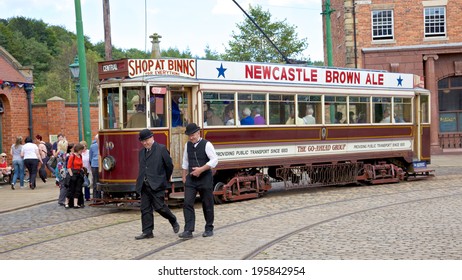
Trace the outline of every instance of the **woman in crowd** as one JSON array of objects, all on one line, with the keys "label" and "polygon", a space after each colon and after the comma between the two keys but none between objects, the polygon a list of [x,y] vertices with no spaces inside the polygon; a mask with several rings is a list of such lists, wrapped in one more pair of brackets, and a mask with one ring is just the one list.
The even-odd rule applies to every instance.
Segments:
[{"label": "woman in crowd", "polygon": [[40,167],[38,172],[40,177],[45,184],[47,181],[46,164],[48,160],[47,155],[47,147],[46,147],[42,137],[42,136],[38,134],[34,137],[36,138],[36,143],[38,147],[41,160],[42,160],[42,163]]},{"label": "woman in crowd", "polygon": [[67,176],[70,176],[69,185],[67,190],[67,194],[65,202],[65,208],[69,209],[72,205],[74,209],[75,208],[81,208],[82,205],[79,205],[79,199],[82,194],[83,176],[83,169],[82,154],[84,147],[79,143],[74,146],[73,151],[70,155],[67,160],[67,172],[68,172]]},{"label": "woman in crowd", "polygon": [[14,174],[11,183],[11,187],[14,191],[18,177],[20,181],[20,188],[24,188],[24,172],[25,174],[24,165],[24,161],[22,157],[21,156],[21,151],[23,146],[22,141],[23,140],[22,136],[17,136],[16,139],[15,143],[11,147],[10,154],[12,155],[13,161]]},{"label": "woman in crowd", "polygon": [[[68,144],[66,140],[61,143],[61,148],[56,150],[56,154],[57,162],[55,170],[56,181],[56,185],[58,186],[60,190],[58,200],[58,205],[64,206],[67,193],[67,189],[64,183],[65,176],[68,176],[67,169],[66,160],[72,151],[73,144]],[[65,148],[65,151],[61,150]]]},{"label": "woman in crowd", "polygon": [[[82,156],[83,166],[85,169],[86,176],[88,176],[88,172],[91,171],[90,163],[89,152],[86,141],[81,141],[80,144],[84,146],[84,151],[83,149]],[[89,185],[84,187],[84,195],[85,201],[89,201],[90,199],[90,187]]]},{"label": "woman in crowd", "polygon": [[27,137],[25,140],[25,144],[22,148],[21,152],[21,156],[23,157],[25,166],[29,172],[29,186],[32,190],[36,188],[36,177],[38,169],[39,162],[43,164],[39,151],[38,146],[34,144],[31,137]]},{"label": "woman in crowd", "polygon": [[[0,158],[0,178],[1,180],[9,183],[11,179],[11,166],[8,166],[7,157],[6,153],[1,153]],[[9,177],[4,177],[7,176]]]}]

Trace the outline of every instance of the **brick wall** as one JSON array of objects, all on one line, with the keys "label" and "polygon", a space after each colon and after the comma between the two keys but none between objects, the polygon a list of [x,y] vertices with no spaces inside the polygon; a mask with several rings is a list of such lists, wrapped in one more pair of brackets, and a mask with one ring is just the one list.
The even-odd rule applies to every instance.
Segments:
[{"label": "brick wall", "polygon": [[[40,134],[47,142],[50,135],[62,133],[65,135],[69,142],[75,143],[79,141],[77,107],[77,103],[66,103],[64,99],[58,97],[54,97],[48,100],[46,104],[32,104],[33,136]],[[6,88],[0,91],[0,97],[5,108],[5,113],[1,115],[2,129],[2,149],[8,156],[8,161],[12,161],[9,151],[17,136],[23,136],[24,140],[29,134],[29,122],[28,107],[26,95],[22,88]],[[98,131],[98,104],[90,104],[90,114],[91,132],[92,138]],[[82,115],[82,138],[84,138],[83,121]]]},{"label": "brick wall", "polygon": [[[363,48],[373,48],[373,49],[402,47],[407,46],[444,46],[445,44],[458,43],[462,42],[462,17],[459,16],[462,12],[462,0],[455,0],[447,1],[446,10],[446,24],[447,36],[444,38],[424,38],[424,7],[423,2],[429,1],[415,0],[403,0],[399,1],[381,0],[371,0],[369,5],[367,1],[362,1],[355,5],[356,31],[356,43],[359,68],[367,68],[366,65],[373,65],[373,63],[363,61],[365,55],[360,53]],[[354,67],[354,43],[352,18],[353,16],[352,0],[331,0],[332,9],[336,10],[331,14],[332,30],[333,54],[334,66],[341,67]],[[384,41],[372,41],[371,11],[381,9],[389,9],[393,10],[394,29],[394,40]],[[400,60],[405,63],[411,59],[415,59],[420,63],[422,60],[420,56],[416,56],[408,52],[403,54],[407,56]],[[379,67],[375,69],[390,70],[390,67]],[[408,72],[409,66],[408,64],[402,71]],[[384,56],[390,63],[392,58]],[[422,68],[419,64],[417,67]]]},{"label": "brick wall", "polygon": [[[77,103],[65,103],[65,100],[58,97],[55,97],[48,100],[46,104],[37,104],[33,106],[33,120],[34,134],[40,134],[45,139],[49,139],[49,135],[55,135],[60,133],[64,134],[70,143],[77,143],[79,139]],[[92,137],[98,133],[98,108],[97,104],[90,104],[91,133]],[[81,113],[82,135],[84,139],[83,116]]]}]

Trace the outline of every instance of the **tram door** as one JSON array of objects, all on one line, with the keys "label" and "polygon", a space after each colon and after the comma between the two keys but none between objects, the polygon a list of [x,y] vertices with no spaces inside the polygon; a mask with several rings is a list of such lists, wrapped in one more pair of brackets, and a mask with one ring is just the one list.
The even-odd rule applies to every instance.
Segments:
[{"label": "tram door", "polygon": [[169,116],[170,130],[170,152],[174,166],[173,178],[181,178],[182,174],[182,167],[181,169],[184,146],[188,139],[188,138],[185,134],[185,128],[192,118],[191,88],[179,87],[170,87],[169,94],[170,98],[169,103],[170,112]]},{"label": "tram door", "polygon": [[429,96],[427,95],[417,93],[415,97],[414,108],[415,115],[414,117],[415,121],[414,132],[414,151],[417,158],[419,160],[429,159],[430,155],[430,139],[429,110]]}]

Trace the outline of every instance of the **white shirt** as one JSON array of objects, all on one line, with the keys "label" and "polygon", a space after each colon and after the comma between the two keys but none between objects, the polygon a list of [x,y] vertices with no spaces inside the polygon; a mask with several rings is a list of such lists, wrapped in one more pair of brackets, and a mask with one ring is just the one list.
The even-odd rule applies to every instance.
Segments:
[{"label": "white shirt", "polygon": [[81,153],[82,157],[83,167],[85,167],[88,171],[89,173],[91,170],[89,155],[89,150],[87,149],[84,150],[86,151]]},{"label": "white shirt", "polygon": [[37,154],[38,150],[38,146],[36,144],[32,143],[27,143],[22,147],[22,151],[24,155],[23,159],[38,159]]},{"label": "white shirt", "polygon": [[[209,161],[205,164],[213,168],[215,168],[218,163],[218,157],[212,143],[208,140],[205,147],[205,151],[209,159]],[[184,148],[183,159],[182,167],[185,171],[189,169],[189,164],[187,151],[187,147],[188,143],[186,143]],[[198,142],[194,144],[194,148],[195,147],[199,144],[202,139],[201,137]]]},{"label": "white shirt", "polygon": [[307,116],[303,117],[303,120],[305,124],[315,124],[316,122],[315,118],[311,115],[305,115]]}]

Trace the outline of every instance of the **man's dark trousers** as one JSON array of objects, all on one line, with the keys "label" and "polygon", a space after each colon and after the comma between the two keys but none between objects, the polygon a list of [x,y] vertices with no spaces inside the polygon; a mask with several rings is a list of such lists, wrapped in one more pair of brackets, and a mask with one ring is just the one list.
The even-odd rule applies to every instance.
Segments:
[{"label": "man's dark trousers", "polygon": [[169,220],[172,225],[176,222],[176,217],[171,211],[166,204],[164,199],[165,197],[165,191],[163,190],[154,191],[145,181],[142,186],[141,197],[141,212],[142,228],[142,232],[146,234],[151,234],[154,229],[154,218],[153,211],[157,212],[163,217]]}]

